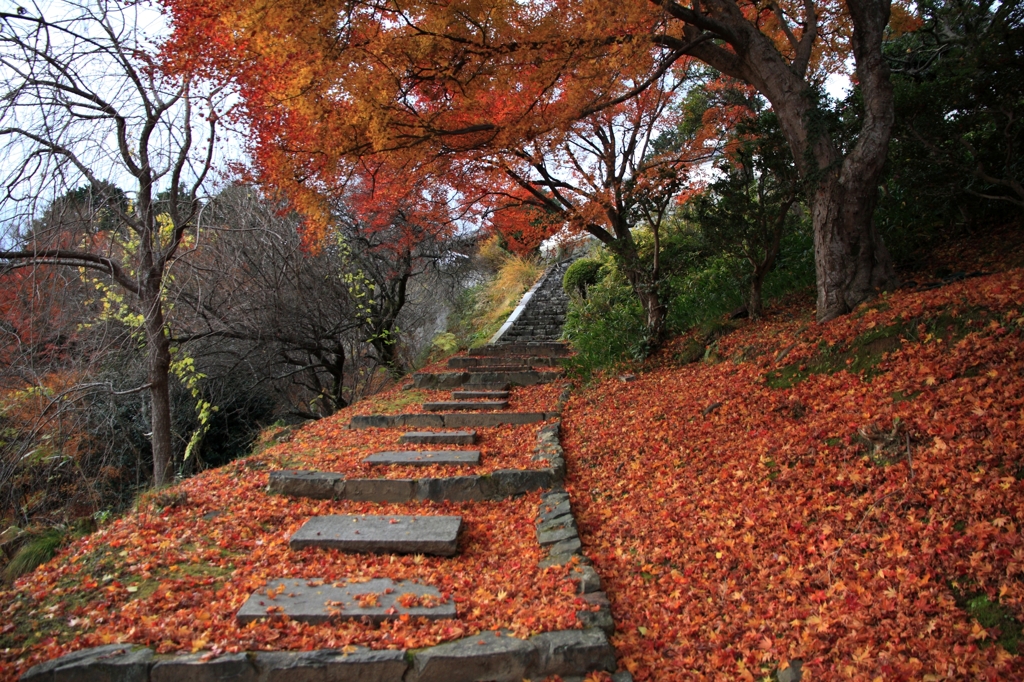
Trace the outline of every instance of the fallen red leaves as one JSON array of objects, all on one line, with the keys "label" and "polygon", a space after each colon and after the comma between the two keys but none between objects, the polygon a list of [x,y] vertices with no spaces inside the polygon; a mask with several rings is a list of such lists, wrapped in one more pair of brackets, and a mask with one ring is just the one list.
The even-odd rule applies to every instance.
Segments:
[{"label": "fallen red leaves", "polygon": [[[546,630],[578,627],[575,614],[582,606],[563,567],[537,569],[542,554],[535,538],[534,521],[540,499],[539,492],[508,501],[455,504],[418,503],[397,505],[294,499],[266,494],[265,461],[274,455],[264,454],[192,478],[172,490],[187,494],[187,501],[159,512],[146,504],[140,512],[128,515],[80,542],[0,596],[0,613],[19,624],[19,632],[7,635],[0,653],[0,678],[11,679],[31,665],[76,649],[122,640],[152,646],[161,652],[313,649],[363,644],[376,648],[415,648],[501,627],[523,637]],[[314,626],[291,622],[261,622],[239,627],[233,616],[251,592],[280,577],[320,578],[329,581],[358,578],[416,579],[453,595],[460,617],[454,621],[405,620],[372,628],[356,622]],[[311,549],[294,552],[288,548],[287,537],[312,515],[341,513],[410,514],[462,514],[465,524],[456,558],[356,555]],[[321,422],[313,428],[325,434],[332,430]],[[295,440],[305,444],[305,432]]]},{"label": "fallen red leaves", "polygon": [[[299,468],[303,469],[345,473],[347,477],[400,478],[438,477],[488,473],[502,469],[519,469],[542,468],[548,464],[544,461],[532,461],[536,442],[536,433],[542,424],[510,425],[473,428],[477,433],[477,442],[471,446],[400,444],[399,439],[405,429],[385,429],[379,428],[351,430],[346,428],[347,416],[342,419],[323,420],[297,433],[289,443],[273,446],[259,456],[272,469]],[[394,450],[446,450],[474,449],[481,451],[481,464],[474,466],[445,465],[380,467],[362,463],[365,457],[375,452]]]},{"label": "fallen red leaves", "polygon": [[[1024,543],[1019,526],[1024,518],[1024,356],[1024,273],[1015,270],[924,293],[900,294],[825,325],[812,325],[805,316],[751,324],[719,341],[718,363],[672,367],[669,350],[658,368],[627,384],[611,379],[572,397],[563,428],[571,490],[584,545],[604,580],[619,631],[613,641],[637,680],[668,680],[712,676],[728,679],[761,679],[791,659],[804,660],[805,679],[1022,679],[1024,656],[1011,656],[964,608],[963,595],[982,595],[1024,623]],[[780,364],[807,373],[827,352],[845,362],[840,351],[872,331],[901,324],[915,333],[879,355],[873,378],[844,372],[810,374],[791,388],[771,388],[764,377]]]},{"label": "fallen red leaves", "polygon": [[[574,394],[562,425],[573,503],[587,554],[593,559],[611,600],[621,664],[640,680],[763,679],[793,659],[803,660],[806,679],[1022,679],[1024,660],[995,643],[1004,633],[973,618],[966,601],[984,599],[1024,623],[1024,452],[1020,443],[1024,424],[1024,272],[1012,271],[921,293],[899,293],[823,326],[791,310],[724,336],[710,354],[718,362],[675,366],[670,348],[633,382],[607,381]],[[189,500],[162,513],[135,513],[86,539],[0,596],[0,613],[16,630],[0,632],[0,659],[8,676],[68,650],[124,638],[170,651],[313,648],[363,642],[376,647],[420,646],[491,628],[509,627],[519,634],[576,626],[577,601],[562,569],[539,572],[532,522],[539,496],[499,503],[383,505],[286,499],[264,494],[265,467],[292,466],[349,471],[362,448],[391,449],[398,430],[348,431],[344,414],[303,429],[288,443],[181,484]],[[359,576],[417,577],[457,596],[460,618],[456,622],[309,626],[289,622],[237,627],[232,616],[250,592],[276,576],[336,579]],[[462,553],[454,559],[357,556],[286,548],[287,535],[311,514],[372,512],[381,513],[460,513],[468,520]],[[483,430],[485,459],[532,453],[535,426]]]},{"label": "fallen red leaves", "polygon": [[[395,387],[354,405],[346,414],[355,415],[410,413],[425,413],[422,406],[424,402],[443,402],[452,401],[452,390],[406,389]],[[505,411],[526,412],[554,411],[559,396],[568,384],[565,380],[551,383],[512,387],[509,391],[508,406]],[[470,390],[469,386],[457,390]],[[551,368],[540,368],[543,372]]]}]

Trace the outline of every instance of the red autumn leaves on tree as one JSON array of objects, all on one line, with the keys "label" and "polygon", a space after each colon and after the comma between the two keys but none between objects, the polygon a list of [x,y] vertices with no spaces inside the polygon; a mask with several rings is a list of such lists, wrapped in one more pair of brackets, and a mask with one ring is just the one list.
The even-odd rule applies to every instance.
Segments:
[{"label": "red autumn leaves on tree", "polygon": [[[731,78],[749,84],[771,103],[802,179],[814,185],[808,193],[815,233],[819,320],[841,316],[877,289],[897,284],[890,257],[871,220],[893,120],[892,92],[881,50],[893,14],[899,21],[907,11],[867,0],[789,2],[761,5],[735,0],[690,5],[668,0],[627,4],[604,0],[485,4],[467,2],[366,5],[330,3],[311,9],[301,3],[173,0],[169,4],[178,31],[172,45],[180,68],[235,81],[241,92],[260,146],[270,144],[300,154],[318,154],[307,170],[332,172],[338,159],[377,154],[424,160],[516,148],[548,133],[569,130],[577,121],[641,95],[674,69],[694,59]],[[828,125],[817,87],[827,73],[844,70],[853,63],[865,111],[851,145],[841,127]]]}]

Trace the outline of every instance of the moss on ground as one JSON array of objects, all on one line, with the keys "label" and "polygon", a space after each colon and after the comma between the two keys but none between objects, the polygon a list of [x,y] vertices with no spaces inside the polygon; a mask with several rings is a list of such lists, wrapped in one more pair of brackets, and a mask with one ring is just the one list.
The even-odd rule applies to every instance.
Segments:
[{"label": "moss on ground", "polygon": [[[971,307],[960,311],[945,310],[935,315],[901,321],[863,333],[846,346],[820,345],[817,353],[811,358],[803,362],[790,364],[770,372],[766,376],[766,382],[770,387],[780,389],[792,388],[814,374],[832,374],[844,370],[868,380],[882,372],[878,366],[886,355],[901,348],[904,344],[926,342],[939,339],[950,345],[960,340],[970,333],[982,329],[990,318],[990,312],[983,308]],[[913,400],[914,395],[892,394],[895,401]]]}]

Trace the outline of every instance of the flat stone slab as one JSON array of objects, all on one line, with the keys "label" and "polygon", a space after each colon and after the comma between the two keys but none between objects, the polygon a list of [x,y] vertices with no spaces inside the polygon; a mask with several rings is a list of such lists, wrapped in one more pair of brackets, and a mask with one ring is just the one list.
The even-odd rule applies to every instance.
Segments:
[{"label": "flat stone slab", "polygon": [[511,386],[507,383],[500,382],[490,383],[473,382],[475,383],[464,386],[465,390],[472,392],[507,392]]},{"label": "flat stone slab", "polygon": [[501,367],[550,367],[557,366],[561,362],[560,358],[548,356],[539,357],[533,356],[464,356],[449,358],[447,365],[450,369],[467,369]]},{"label": "flat stone slab", "polygon": [[399,442],[413,444],[444,444],[469,445],[474,443],[476,439],[476,431],[449,431],[447,432],[409,432],[404,434],[400,437]]},{"label": "flat stone slab", "polygon": [[462,390],[462,391],[452,391],[452,398],[456,400],[507,400],[509,396],[509,391],[505,390]]},{"label": "flat stone slab", "polygon": [[436,464],[459,465],[476,465],[480,463],[481,451],[459,450],[443,450],[439,451],[386,451],[375,453],[363,459],[364,463],[375,465],[400,465],[427,466]]},{"label": "flat stone slab", "polygon": [[563,376],[563,371],[532,371],[521,366],[512,366],[512,371],[500,368],[474,368],[456,372],[428,373],[418,373],[414,375],[414,387],[424,389],[453,389],[464,386],[468,389],[482,388],[483,386],[492,387],[499,385],[515,385],[524,386],[555,381]]},{"label": "flat stone slab", "polygon": [[[258,652],[252,655],[259,674],[252,682],[401,682],[407,669],[404,650],[372,650],[359,646],[342,649],[323,649],[308,651],[292,651]],[[248,682],[248,680],[224,676],[209,682]],[[192,682],[196,678],[184,677],[173,682]]]},{"label": "flat stone slab", "polygon": [[470,356],[518,355],[537,356],[567,356],[571,354],[571,350],[567,344],[558,342],[545,342],[518,342],[491,344],[471,349],[466,354]]},{"label": "flat stone slab", "polygon": [[62,657],[44,662],[29,669],[19,679],[24,681],[41,682],[55,680],[125,680],[130,682],[147,679],[149,669],[154,657],[154,651],[131,644],[113,644],[73,652]]},{"label": "flat stone slab", "polygon": [[423,409],[432,412],[455,411],[484,410],[503,410],[508,408],[508,401],[442,401],[440,402],[428,402],[423,404]]},{"label": "flat stone slab", "polygon": [[556,418],[560,415],[556,412],[496,412],[457,412],[414,413],[387,415],[358,415],[351,418],[348,427],[353,429],[376,428],[461,428],[495,426],[506,424],[526,424]]},{"label": "flat stone slab", "polygon": [[457,538],[462,525],[462,518],[458,516],[419,516],[330,515],[312,517],[290,537],[289,545],[294,551],[308,547],[333,548],[348,552],[392,553],[412,553],[451,556],[457,553]]},{"label": "flat stone slab", "polygon": [[526,424],[539,422],[556,417],[557,413],[535,412],[500,412],[498,413],[472,413],[464,414],[456,413],[443,415],[445,426],[454,428],[467,427],[486,427],[510,424]]},{"label": "flat stone slab", "polygon": [[337,485],[344,477],[340,474],[303,470],[281,470],[270,472],[268,488],[268,492],[274,494],[284,494],[319,499],[333,499],[337,494]]},{"label": "flat stone slab", "polygon": [[326,583],[321,580],[297,579],[280,579],[270,581],[266,588],[253,593],[237,613],[236,618],[241,625],[263,618],[278,618],[287,616],[293,620],[315,624],[341,620],[365,619],[374,624],[397,619],[406,614],[413,618],[421,617],[433,620],[457,618],[455,604],[451,599],[445,599],[437,588],[408,581],[394,581],[383,577],[363,582],[343,583]]}]

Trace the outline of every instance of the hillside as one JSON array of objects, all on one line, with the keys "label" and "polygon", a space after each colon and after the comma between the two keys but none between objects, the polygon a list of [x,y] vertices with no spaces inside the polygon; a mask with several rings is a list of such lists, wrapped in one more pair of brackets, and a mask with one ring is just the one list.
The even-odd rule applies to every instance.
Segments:
[{"label": "hillside", "polygon": [[[1024,357],[1024,270],[1016,269],[921,291],[900,290],[827,325],[814,324],[810,302],[799,298],[760,321],[722,325],[698,340],[678,338],[638,371],[575,388],[561,417],[569,493],[585,554],[598,571],[614,617],[618,666],[639,680],[768,679],[799,661],[805,679],[1019,679],[1023,677],[1024,549],[1020,526],[1024,513]],[[293,499],[265,494],[269,471],[298,466],[358,467],[351,455],[392,444],[388,430],[355,431],[342,428],[354,413],[403,411],[422,397],[397,390],[281,438],[250,457],[142,499],[136,511],[78,542],[0,595],[0,678],[13,679],[31,665],[75,649],[122,641],[215,657],[234,651],[308,649],[363,644],[375,649],[412,648],[500,629],[520,637],[581,626],[567,566],[538,567],[532,515],[542,501],[538,492],[499,502],[374,504],[367,502]],[[458,620],[334,626],[270,621],[237,626],[233,616],[248,594],[274,575],[327,578],[381,575],[423,579],[457,595]],[[468,525],[457,560],[289,553],[285,539],[305,518],[328,510],[332,513],[461,513]],[[506,426],[485,431],[480,448],[502,466],[528,467],[534,429]],[[521,408],[551,410],[561,387],[547,386],[512,393]]]},{"label": "hillside", "polygon": [[1020,679],[1024,672],[1020,635],[1024,614],[1024,543],[1019,526],[1024,515],[1024,357],[1024,272],[1017,270],[918,293],[897,293],[824,326],[815,325],[806,304],[778,312],[765,322],[747,325],[718,341],[707,362],[676,367],[671,349],[659,356],[660,366],[627,382],[612,378],[572,397],[566,415],[569,481],[588,552],[606,583],[619,633],[615,639],[625,666],[640,679],[687,679],[714,674],[724,679],[762,679],[782,661],[802,660],[806,679]]}]

